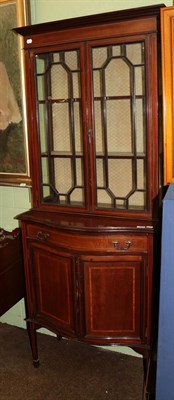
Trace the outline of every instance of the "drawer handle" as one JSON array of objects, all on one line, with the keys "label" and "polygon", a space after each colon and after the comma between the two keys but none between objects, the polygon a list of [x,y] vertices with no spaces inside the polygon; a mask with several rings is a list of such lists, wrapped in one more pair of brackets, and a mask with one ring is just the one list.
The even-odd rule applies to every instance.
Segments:
[{"label": "drawer handle", "polygon": [[118,250],[125,251],[123,250],[128,250],[132,244],[132,242],[130,241],[125,241],[126,246],[124,247],[122,247],[119,241],[113,241],[112,243],[115,249]]},{"label": "drawer handle", "polygon": [[50,236],[50,234],[49,233],[45,233],[41,231],[38,231],[36,236],[38,240],[39,240],[43,241],[42,240],[46,241]]}]

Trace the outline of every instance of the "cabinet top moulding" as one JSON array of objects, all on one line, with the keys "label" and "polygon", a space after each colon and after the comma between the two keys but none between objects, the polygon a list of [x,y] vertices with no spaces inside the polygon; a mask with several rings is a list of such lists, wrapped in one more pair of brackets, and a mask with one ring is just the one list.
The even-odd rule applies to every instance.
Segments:
[{"label": "cabinet top moulding", "polygon": [[[72,18],[41,23],[28,26],[14,28],[13,30],[17,33],[25,37],[32,36],[40,34],[50,34],[54,32],[68,29],[89,28],[93,26],[97,29],[97,25],[108,24],[118,23],[124,20],[124,22],[129,21],[133,27],[133,31],[135,32],[136,27],[132,19],[146,18],[146,23],[145,30],[147,33],[147,18],[149,15],[149,30],[158,30],[158,27],[152,18],[154,16],[158,16],[161,8],[166,7],[165,4],[155,5],[135,8],[104,13]],[[139,32],[141,28],[144,33],[142,25],[137,28]],[[33,47],[33,43],[31,42],[27,44],[32,44],[32,46],[26,46],[29,47]]]},{"label": "cabinet top moulding", "polygon": [[39,224],[43,225],[43,223],[45,227],[53,227],[60,230],[64,231],[75,232],[85,232],[98,234],[103,232],[106,233],[118,233],[125,232],[143,234],[152,234],[159,229],[159,225],[157,220],[153,220],[145,221],[138,219],[126,220],[122,218],[107,218],[98,216],[94,216],[90,217],[86,215],[75,215],[71,214],[71,218],[66,214],[57,213],[49,212],[44,212],[32,209],[20,215],[15,218],[32,224],[33,222]]}]

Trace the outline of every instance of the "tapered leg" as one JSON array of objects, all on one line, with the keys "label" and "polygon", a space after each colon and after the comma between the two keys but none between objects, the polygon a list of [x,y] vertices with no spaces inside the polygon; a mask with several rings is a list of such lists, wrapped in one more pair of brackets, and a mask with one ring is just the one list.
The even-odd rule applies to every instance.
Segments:
[{"label": "tapered leg", "polygon": [[145,357],[143,357],[144,375],[144,395],[143,400],[155,400],[155,391],[156,371],[156,361],[152,351],[148,351]]},{"label": "tapered leg", "polygon": [[149,382],[149,376],[150,364],[149,366],[150,362],[150,352],[147,352],[145,356],[143,356],[143,360],[144,376],[144,383],[143,396],[143,400],[149,400],[150,393]]},{"label": "tapered leg", "polygon": [[39,367],[38,349],[37,344],[37,337],[36,326],[35,324],[31,322],[27,322],[27,328],[30,342],[32,354],[33,360],[33,364],[35,368]]}]

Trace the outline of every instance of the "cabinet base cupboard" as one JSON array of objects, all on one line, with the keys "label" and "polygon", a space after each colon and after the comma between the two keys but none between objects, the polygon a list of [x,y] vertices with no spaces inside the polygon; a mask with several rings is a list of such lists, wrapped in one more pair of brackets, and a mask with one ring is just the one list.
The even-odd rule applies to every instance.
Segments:
[{"label": "cabinet base cupboard", "polygon": [[160,82],[159,59],[159,12],[163,5],[159,5],[53,22],[18,28],[14,30],[23,36],[25,57],[27,110],[33,205],[32,209],[16,217],[21,221],[23,242],[28,315],[27,323],[31,344],[34,366],[39,365],[36,332],[38,327],[46,327],[61,337],[76,339],[93,344],[104,345],[116,344],[130,346],[143,355],[148,370],[152,347],[153,328],[155,324],[154,302],[156,281],[153,277],[158,276],[159,231],[160,199],[161,184],[159,180],[161,153],[159,123],[160,112],[159,105]]}]

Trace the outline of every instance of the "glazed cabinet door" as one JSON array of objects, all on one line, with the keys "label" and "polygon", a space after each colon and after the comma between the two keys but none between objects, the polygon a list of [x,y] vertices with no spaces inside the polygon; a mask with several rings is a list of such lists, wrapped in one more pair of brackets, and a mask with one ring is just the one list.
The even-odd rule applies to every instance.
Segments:
[{"label": "glazed cabinet door", "polygon": [[74,277],[74,260],[69,254],[63,253],[44,244],[30,241],[28,246],[29,254],[29,261],[28,268],[26,272],[28,284],[27,289],[29,314],[29,318],[44,326],[62,334],[74,335],[75,327],[75,313],[74,313],[76,301],[73,295]]},{"label": "glazed cabinet door", "polygon": [[90,341],[97,340],[101,343],[116,343],[121,341],[123,343],[145,343],[146,339],[146,282],[146,257],[139,255],[118,255],[114,257],[110,256],[102,257],[82,257],[80,264],[82,299],[81,307],[84,308],[85,319],[84,324],[84,335],[85,339]]},{"label": "glazed cabinet door", "polygon": [[[89,60],[91,79],[91,86],[90,95],[93,106],[91,117],[91,133],[94,150],[93,180],[94,184],[93,193],[93,203],[96,212],[107,212],[128,215],[134,212],[144,214],[152,210],[152,200],[157,196],[158,188],[158,163],[156,152],[158,148],[157,134],[158,130],[157,123],[157,92],[156,88],[157,70],[156,64],[157,48],[155,35],[147,36],[139,35],[135,38],[129,37],[123,39],[117,38],[94,42],[89,44]],[[152,110],[147,119],[147,109]]]},{"label": "glazed cabinet door", "polygon": [[33,90],[33,96],[35,101],[32,103],[34,120],[33,138],[37,151],[37,155],[35,161],[38,160],[38,168],[39,174],[34,176],[34,184],[37,178],[37,187],[40,187],[39,197],[35,198],[36,193],[33,193],[35,203],[43,207],[59,209],[73,209],[80,210],[88,208],[88,172],[89,168],[87,164],[88,159],[87,154],[84,150],[87,146],[88,136],[86,132],[86,82],[84,72],[84,44],[75,44],[58,45],[51,48],[35,49],[30,56],[31,68],[31,81],[33,81],[33,74],[35,83]]},{"label": "glazed cabinet door", "polygon": [[[134,37],[127,35],[126,39],[110,36],[105,39],[62,44],[31,50],[29,60],[29,73],[31,77],[33,96],[29,111],[32,116],[32,146],[33,164],[37,166],[33,173],[33,185],[37,186],[33,192],[34,206],[46,209],[81,212],[85,211],[100,214],[114,214],[127,216],[152,214],[153,202],[158,193],[158,96],[156,84],[157,78],[157,47],[156,34],[144,35]],[[151,113],[147,115],[149,108]]]}]

